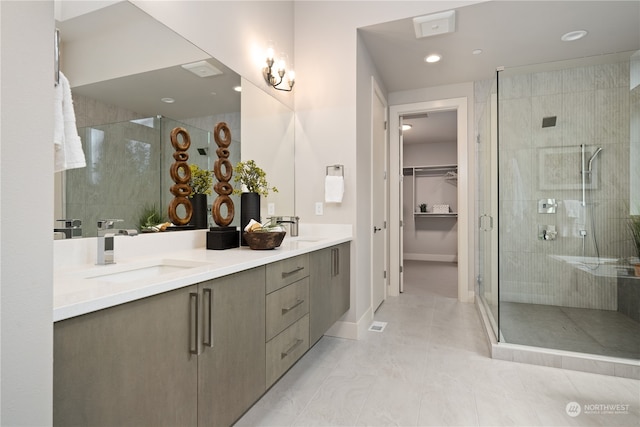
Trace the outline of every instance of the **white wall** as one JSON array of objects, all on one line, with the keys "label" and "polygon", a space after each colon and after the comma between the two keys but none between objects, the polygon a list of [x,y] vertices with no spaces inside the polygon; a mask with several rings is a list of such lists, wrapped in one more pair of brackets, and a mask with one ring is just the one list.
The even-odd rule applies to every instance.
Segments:
[{"label": "white wall", "polygon": [[53,214],[53,42],[54,26],[52,2],[15,2],[1,1],[0,6],[0,56],[1,60],[0,137],[0,426],[43,426],[52,424],[52,353],[53,349],[52,328],[52,234],[50,218]]}]

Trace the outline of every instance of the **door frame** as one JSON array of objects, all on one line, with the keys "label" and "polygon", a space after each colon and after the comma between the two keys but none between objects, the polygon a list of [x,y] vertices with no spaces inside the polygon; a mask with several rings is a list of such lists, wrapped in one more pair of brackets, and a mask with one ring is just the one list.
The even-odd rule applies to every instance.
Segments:
[{"label": "door frame", "polygon": [[455,110],[457,114],[458,210],[458,300],[462,302],[473,302],[474,294],[469,285],[473,268],[473,240],[470,235],[473,230],[471,221],[473,217],[473,204],[469,202],[469,189],[472,182],[470,171],[474,170],[472,165],[473,157],[469,155],[470,150],[468,140],[468,97],[463,97],[390,106],[389,122],[390,136],[389,177],[389,207],[389,240],[390,262],[389,269],[390,273],[389,296],[398,296],[400,292],[402,259],[402,249],[399,242],[402,231],[402,207],[400,203],[400,193],[402,189],[402,165],[399,122],[402,116],[413,114],[426,113],[433,111],[448,111]]},{"label": "door frame", "polygon": [[[370,187],[371,193],[370,198],[372,205],[370,223],[375,226],[373,213],[375,209],[373,205],[373,192],[379,190],[373,185],[374,181],[374,176],[378,171],[374,170],[373,166],[374,148],[374,136],[373,138],[374,127],[373,118],[374,98],[378,98],[381,102],[384,108],[385,135],[384,138],[384,169],[383,173],[385,174],[383,204],[384,208],[382,234],[383,232],[384,270],[387,273],[383,281],[384,286],[382,303],[384,302],[389,294],[389,207],[389,124],[389,109],[387,100],[376,79],[372,75],[371,80],[371,138],[370,142],[371,146],[370,151],[371,156],[370,163],[372,165],[371,170],[370,182],[373,184]],[[374,307],[373,294],[374,296],[374,287],[377,283],[374,277],[374,250],[375,248],[373,236],[371,239],[370,259],[371,271],[371,297],[370,305],[373,312],[379,307]]]}]

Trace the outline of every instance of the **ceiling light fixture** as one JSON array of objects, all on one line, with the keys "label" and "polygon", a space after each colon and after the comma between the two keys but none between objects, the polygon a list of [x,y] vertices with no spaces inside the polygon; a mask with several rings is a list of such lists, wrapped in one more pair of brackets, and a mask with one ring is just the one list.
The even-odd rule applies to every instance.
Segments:
[{"label": "ceiling light fixture", "polygon": [[472,51],[472,54],[475,55],[479,55],[483,53],[482,49],[476,49]]},{"label": "ceiling light fixture", "polygon": [[402,131],[406,131],[411,129],[412,127],[412,125],[410,124],[403,124],[402,127]]},{"label": "ceiling light fixture", "polygon": [[[283,91],[291,91],[295,83],[295,72],[292,70],[286,71],[286,54],[282,54],[276,63],[274,56],[274,47],[273,42],[269,42],[266,54],[266,65],[263,69],[263,76],[268,84],[275,89]],[[278,87],[282,84],[284,87]],[[285,74],[287,78],[285,82]]]},{"label": "ceiling light fixture", "polygon": [[561,36],[561,40],[564,41],[575,41],[580,39],[584,37],[588,34],[588,32],[584,30],[577,30],[575,31],[571,31]]},{"label": "ceiling light fixture", "polygon": [[166,98],[161,98],[161,101],[168,104],[171,104],[175,102],[175,99],[168,97],[164,97]]},{"label": "ceiling light fixture", "polygon": [[436,54],[431,54],[425,57],[425,62],[430,63],[434,63],[439,62],[442,58],[440,55]]}]

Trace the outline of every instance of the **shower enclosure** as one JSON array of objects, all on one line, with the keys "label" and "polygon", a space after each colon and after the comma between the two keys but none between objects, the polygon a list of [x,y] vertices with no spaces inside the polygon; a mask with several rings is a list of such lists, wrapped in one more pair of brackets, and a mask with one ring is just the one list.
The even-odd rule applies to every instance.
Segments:
[{"label": "shower enclosure", "polygon": [[631,52],[498,71],[495,80],[476,83],[478,182],[477,194],[478,280],[477,293],[498,342],[632,360],[640,359],[640,277],[634,277],[631,264],[636,256],[628,227],[629,218],[640,211],[640,53]]}]

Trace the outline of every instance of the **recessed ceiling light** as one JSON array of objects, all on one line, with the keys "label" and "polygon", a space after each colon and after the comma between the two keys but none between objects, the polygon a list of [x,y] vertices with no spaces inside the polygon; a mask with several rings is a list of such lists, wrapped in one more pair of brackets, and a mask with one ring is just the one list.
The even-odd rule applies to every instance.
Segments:
[{"label": "recessed ceiling light", "polygon": [[411,129],[412,127],[412,125],[410,124],[403,124],[402,127],[402,131],[406,131]]},{"label": "recessed ceiling light", "polygon": [[561,40],[564,41],[575,41],[580,39],[586,36],[587,35],[587,31],[583,30],[575,30],[577,31],[572,31],[565,34],[561,36]]},{"label": "recessed ceiling light", "polygon": [[431,54],[424,58],[427,63],[435,63],[441,60],[441,56],[437,54]]},{"label": "recessed ceiling light", "polygon": [[240,92],[242,91],[242,87],[240,86],[235,86],[233,89],[235,90],[233,91]]},{"label": "recessed ceiling light", "polygon": [[483,53],[482,49],[476,49],[472,51],[473,56],[474,55],[478,55]]},{"label": "recessed ceiling light", "polygon": [[168,97],[164,97],[166,98],[162,98],[161,101],[165,103],[171,104],[175,102],[175,99]]}]

